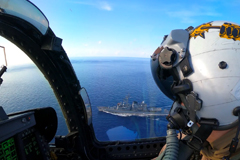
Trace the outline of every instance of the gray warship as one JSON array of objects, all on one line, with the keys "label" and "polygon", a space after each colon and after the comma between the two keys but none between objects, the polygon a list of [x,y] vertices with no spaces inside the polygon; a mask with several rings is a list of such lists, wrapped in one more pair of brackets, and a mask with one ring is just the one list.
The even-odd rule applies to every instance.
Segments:
[{"label": "gray warship", "polygon": [[98,106],[98,111],[107,113],[115,115],[127,117],[128,116],[139,116],[143,117],[150,116],[167,116],[169,112],[167,109],[163,109],[159,107],[150,107],[143,101],[140,103],[133,101],[131,105],[130,103],[129,105],[128,100],[129,97],[126,97],[124,101],[119,103],[115,106],[110,107],[102,106]]}]

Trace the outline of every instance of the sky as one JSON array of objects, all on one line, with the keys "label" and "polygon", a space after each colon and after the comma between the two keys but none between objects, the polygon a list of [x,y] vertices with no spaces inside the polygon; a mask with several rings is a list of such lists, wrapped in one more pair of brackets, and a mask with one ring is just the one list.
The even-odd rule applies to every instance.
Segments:
[{"label": "sky", "polygon": [[[172,29],[185,29],[190,26],[195,27],[203,23],[216,20],[222,20],[231,21],[240,24],[240,20],[238,15],[240,15],[240,0],[233,0],[229,1],[221,0],[209,0],[193,1],[188,0],[184,1],[174,0],[165,1],[161,0],[31,0],[45,15],[49,21],[49,25],[57,36],[63,39],[63,46],[69,57],[117,57],[143,57],[148,58],[160,44],[164,35],[168,35]],[[0,39],[0,45],[4,45],[6,48],[9,65],[27,63],[31,61],[23,54],[18,54],[20,51],[9,44],[5,43],[4,39]],[[0,49],[0,59],[3,59],[2,52]]]}]

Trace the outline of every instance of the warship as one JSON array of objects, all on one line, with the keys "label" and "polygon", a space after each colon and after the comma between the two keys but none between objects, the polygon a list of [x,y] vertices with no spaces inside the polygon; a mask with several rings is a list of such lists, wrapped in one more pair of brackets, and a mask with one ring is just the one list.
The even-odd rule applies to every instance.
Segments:
[{"label": "warship", "polygon": [[148,106],[143,100],[141,103],[134,101],[130,105],[128,102],[129,97],[127,97],[123,100],[124,101],[116,104],[118,105],[110,107],[102,106],[97,107],[98,109],[98,111],[107,113],[115,115],[127,117],[128,116],[139,116],[143,117],[148,116],[167,116],[169,112],[167,109],[163,109],[159,107],[152,107]]}]

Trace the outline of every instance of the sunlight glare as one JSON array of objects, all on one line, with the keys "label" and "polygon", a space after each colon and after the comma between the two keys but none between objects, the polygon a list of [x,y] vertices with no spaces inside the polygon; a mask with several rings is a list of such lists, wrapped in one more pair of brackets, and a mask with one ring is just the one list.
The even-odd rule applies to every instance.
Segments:
[{"label": "sunlight glare", "polygon": [[[0,37],[0,46],[6,47],[5,48],[7,61],[7,65],[9,66],[13,66],[29,64],[33,63],[30,58],[15,45],[9,41],[2,37]],[[0,48],[0,66],[5,65],[4,51],[3,48]]]}]

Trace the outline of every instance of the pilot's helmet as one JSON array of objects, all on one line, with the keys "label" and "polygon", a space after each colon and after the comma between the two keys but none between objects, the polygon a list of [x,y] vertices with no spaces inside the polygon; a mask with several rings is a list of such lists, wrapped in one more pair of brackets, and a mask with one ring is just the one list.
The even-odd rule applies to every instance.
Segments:
[{"label": "pilot's helmet", "polygon": [[[151,57],[151,67],[153,76],[156,83],[163,93],[172,100],[178,100],[178,102],[183,102],[185,100],[189,105],[193,104],[194,105],[189,107],[195,107],[196,117],[198,120],[203,119],[214,119],[218,121],[218,126],[214,129],[226,129],[231,128],[237,124],[237,117],[233,115],[233,109],[240,105],[240,25],[232,22],[224,21],[214,21],[207,23],[205,23],[195,28],[191,27],[187,29],[172,30],[170,34],[164,37],[162,44],[157,49]],[[190,95],[195,96],[195,101],[190,102]],[[185,96],[179,96],[180,94]],[[200,105],[198,106],[198,101]]]}]

